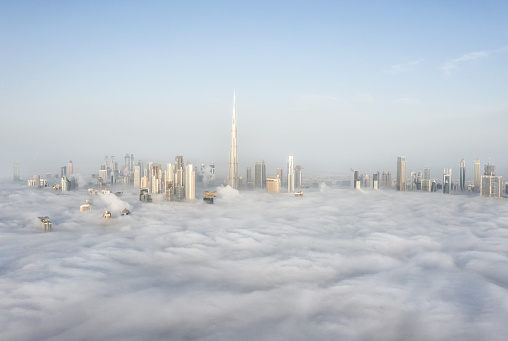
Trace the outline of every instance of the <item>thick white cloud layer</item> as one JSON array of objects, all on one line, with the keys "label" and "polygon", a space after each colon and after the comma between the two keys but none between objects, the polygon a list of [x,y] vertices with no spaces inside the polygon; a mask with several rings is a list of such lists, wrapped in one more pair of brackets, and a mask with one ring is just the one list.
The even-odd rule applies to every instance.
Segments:
[{"label": "thick white cloud layer", "polygon": [[[83,191],[58,194],[52,191],[4,185],[0,191],[0,339],[98,339],[317,340],[504,340],[508,334],[508,209],[505,200],[488,200],[470,196],[376,191],[355,191],[330,188],[306,192],[302,197],[220,189],[215,205],[207,205],[200,200],[190,203],[165,202],[156,198],[152,204],[138,202],[134,190],[126,190],[121,198],[112,195],[94,196],[91,212],[79,213],[79,207],[89,196]],[[45,234],[36,217],[48,214],[53,223],[53,232]],[[112,210],[112,220],[101,219],[105,209]],[[126,206],[132,215],[121,217],[120,212]]]}]

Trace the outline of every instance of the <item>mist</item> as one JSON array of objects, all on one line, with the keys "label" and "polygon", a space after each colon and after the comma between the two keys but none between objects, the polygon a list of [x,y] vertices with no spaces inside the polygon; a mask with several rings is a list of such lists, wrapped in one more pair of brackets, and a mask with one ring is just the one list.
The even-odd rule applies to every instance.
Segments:
[{"label": "mist", "polygon": [[[503,340],[508,332],[508,273],[508,209],[504,199],[494,200],[465,195],[338,189],[324,185],[297,198],[289,194],[272,195],[262,192],[239,192],[228,187],[219,188],[214,206],[198,200],[191,202],[167,202],[155,195],[153,203],[140,203],[134,190],[125,190],[120,198],[112,194],[90,196],[83,190],[64,193],[2,183],[0,191],[0,297],[0,339],[127,339],[272,340],[288,339],[299,340],[451,340]],[[53,223],[53,232],[45,232],[36,217],[48,215]],[[78,208],[87,199],[93,199],[92,211],[80,213]],[[102,219],[104,209],[112,211],[113,219]],[[123,207],[132,211],[130,215],[120,216]]]}]

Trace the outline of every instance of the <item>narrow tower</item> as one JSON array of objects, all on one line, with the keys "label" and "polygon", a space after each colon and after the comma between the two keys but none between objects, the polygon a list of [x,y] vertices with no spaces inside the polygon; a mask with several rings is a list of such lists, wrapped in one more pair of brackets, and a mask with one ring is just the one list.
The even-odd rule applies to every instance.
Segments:
[{"label": "narrow tower", "polygon": [[466,189],[465,182],[465,178],[466,166],[464,158],[462,158],[460,165],[460,189],[461,191],[465,191]]},{"label": "narrow tower", "polygon": [[406,161],[404,156],[400,156],[402,157],[398,157],[397,164],[397,185],[396,190],[399,191],[406,191]]},{"label": "narrow tower", "polygon": [[231,147],[229,159],[228,185],[234,189],[238,189],[239,180],[238,175],[238,171],[237,148],[237,133],[236,114],[236,110],[235,93],[234,91],[233,112],[232,124],[231,135]]},{"label": "narrow tower", "polygon": [[288,193],[293,193],[294,191],[294,185],[295,183],[294,174],[293,155],[290,155],[288,161],[288,173],[287,177],[288,181]]},{"label": "narrow tower", "polygon": [[478,155],[477,154],[474,164],[474,191],[476,192],[480,192],[480,160]]}]

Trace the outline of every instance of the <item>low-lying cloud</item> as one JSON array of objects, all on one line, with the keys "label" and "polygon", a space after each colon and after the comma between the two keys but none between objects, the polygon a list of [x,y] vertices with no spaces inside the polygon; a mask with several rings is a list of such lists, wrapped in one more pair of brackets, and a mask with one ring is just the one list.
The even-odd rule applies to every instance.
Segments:
[{"label": "low-lying cloud", "polygon": [[[502,340],[508,332],[506,321],[508,317],[508,207],[504,200],[487,200],[471,196],[340,189],[323,187],[296,197],[290,194],[272,195],[261,192],[237,192],[228,188],[219,189],[214,206],[198,200],[188,203],[155,201],[151,204],[138,202],[136,190],[125,189],[121,198],[113,195],[93,196],[92,211],[80,213],[79,206],[89,197],[85,190],[65,193],[4,185],[0,191],[0,297],[0,339],[98,339],[303,340],[315,339],[322,340]],[[45,234],[36,217],[48,214],[53,223],[53,232]],[[102,219],[102,212],[112,210],[113,219]],[[132,215],[120,216],[120,210],[127,207]]]}]

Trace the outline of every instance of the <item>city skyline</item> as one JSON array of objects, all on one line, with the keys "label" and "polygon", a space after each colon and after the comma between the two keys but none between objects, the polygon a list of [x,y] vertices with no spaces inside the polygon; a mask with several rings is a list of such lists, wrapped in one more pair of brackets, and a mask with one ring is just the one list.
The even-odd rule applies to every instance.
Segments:
[{"label": "city skyline", "polygon": [[[287,155],[292,152],[308,174],[327,173],[347,174],[351,167],[371,173],[379,169],[395,171],[392,160],[399,155],[407,156],[407,170],[458,168],[463,156],[469,169],[476,155],[497,165],[501,175],[507,177],[508,163],[502,137],[508,118],[508,106],[503,89],[508,70],[506,66],[508,23],[500,15],[508,10],[506,3],[423,4],[390,2],[381,4],[322,2],[315,3],[241,4],[223,7],[205,3],[193,6],[155,2],[143,5],[129,2],[121,4],[35,4],[1,3],[0,29],[11,34],[0,36],[0,41],[8,53],[1,55],[0,111],[7,128],[0,138],[2,147],[0,174],[10,177],[12,162],[21,161],[22,172],[36,173],[35,164],[47,168],[56,163],[64,165],[71,159],[76,165],[92,164],[104,154],[121,156],[127,151],[145,160],[168,160],[175,154],[185,155],[192,161],[215,162],[219,170],[227,170],[229,145],[230,93],[235,87],[241,99],[241,156],[239,160],[239,173],[256,161],[265,160],[267,167],[284,168]],[[330,149],[338,156],[330,159]]]},{"label": "city skyline", "polygon": [[508,2],[313,1],[195,2],[113,0],[80,2],[0,1],[0,115],[3,129],[0,135],[0,269],[0,340],[62,339],[139,340],[457,340],[504,340],[508,331],[508,204],[508,162],[504,131],[508,125],[508,33]]}]

